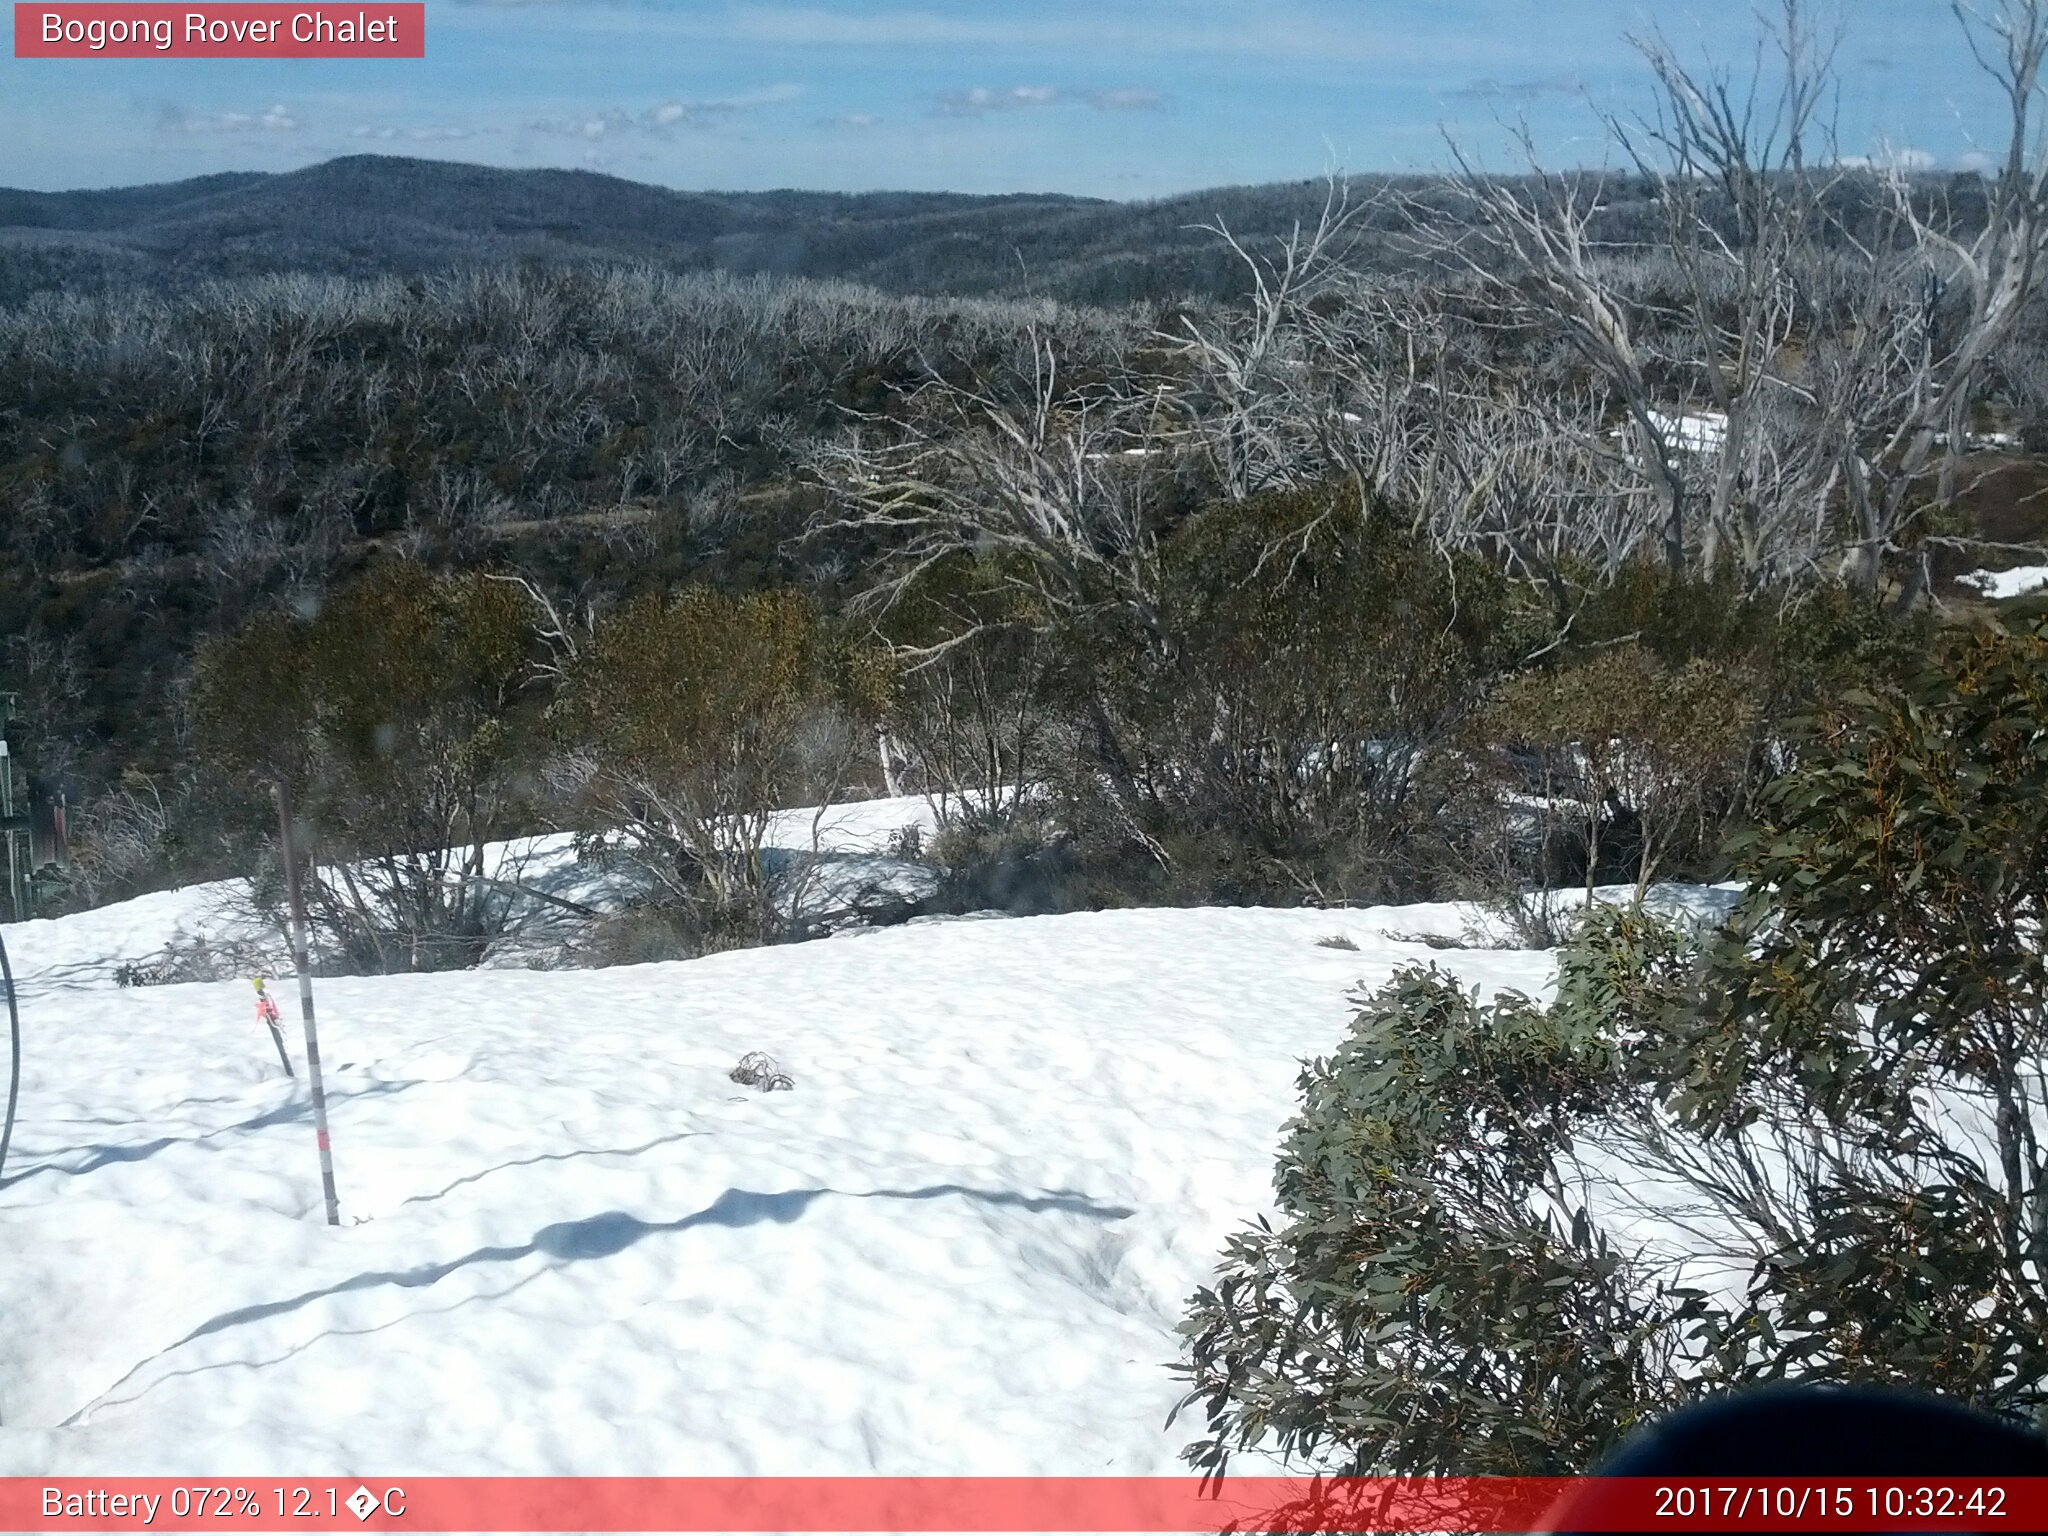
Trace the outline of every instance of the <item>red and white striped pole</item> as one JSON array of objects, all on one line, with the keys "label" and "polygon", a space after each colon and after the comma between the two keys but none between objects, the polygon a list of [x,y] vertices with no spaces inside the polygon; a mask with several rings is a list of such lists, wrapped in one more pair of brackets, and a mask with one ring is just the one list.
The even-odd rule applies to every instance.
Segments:
[{"label": "red and white striped pole", "polygon": [[273,786],[280,819],[281,849],[291,914],[291,942],[298,981],[305,1036],[306,1057],[315,1118],[319,1159],[328,1225],[339,1226],[338,1204],[315,1020],[315,1014],[307,946],[305,912],[289,790],[280,779]]}]

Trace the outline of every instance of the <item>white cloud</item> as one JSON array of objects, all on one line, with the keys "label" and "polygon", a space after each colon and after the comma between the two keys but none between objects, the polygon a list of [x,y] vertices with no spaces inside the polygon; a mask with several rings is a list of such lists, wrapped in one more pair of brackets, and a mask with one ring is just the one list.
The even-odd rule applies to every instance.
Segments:
[{"label": "white cloud", "polygon": [[942,116],[972,116],[994,111],[1050,105],[1060,99],[1058,89],[1047,86],[1016,86],[1003,91],[980,87],[943,93],[937,100],[937,109]]},{"label": "white cloud", "polygon": [[461,141],[495,132],[495,129],[475,129],[459,126],[444,126],[432,125],[407,127],[359,125],[351,131],[351,137],[381,141],[404,140],[415,142]]},{"label": "white cloud", "polygon": [[819,126],[855,132],[870,130],[880,125],[883,120],[875,114],[863,112],[854,112],[819,120]]},{"label": "white cloud", "polygon": [[226,111],[217,113],[195,114],[176,104],[166,103],[158,107],[157,120],[160,129],[167,132],[194,134],[216,133],[239,134],[263,134],[297,131],[302,125],[298,118],[284,104],[274,104],[259,112]]},{"label": "white cloud", "polygon": [[665,136],[669,130],[688,127],[701,128],[765,107],[800,99],[806,93],[802,86],[784,83],[722,97],[693,99],[675,97],[634,114],[615,108],[587,117],[533,121],[526,125],[531,131],[591,139],[607,138],[637,133]]},{"label": "white cloud", "polygon": [[980,116],[992,112],[1076,104],[1107,111],[1149,110],[1161,106],[1164,98],[1157,91],[1141,88],[1071,90],[1047,85],[1029,85],[999,90],[982,87],[944,92],[936,100],[935,109],[938,115],[952,117]]},{"label": "white cloud", "polygon": [[1127,87],[1118,89],[1086,92],[1083,97],[1089,104],[1100,110],[1119,111],[1155,109],[1163,105],[1164,97],[1158,92],[1147,88]]},{"label": "white cloud", "polygon": [[1897,171],[1913,174],[1934,170],[1942,164],[1940,158],[1931,152],[1911,146],[1887,146],[1872,155],[1848,155],[1840,157],[1839,164],[1846,168]]}]

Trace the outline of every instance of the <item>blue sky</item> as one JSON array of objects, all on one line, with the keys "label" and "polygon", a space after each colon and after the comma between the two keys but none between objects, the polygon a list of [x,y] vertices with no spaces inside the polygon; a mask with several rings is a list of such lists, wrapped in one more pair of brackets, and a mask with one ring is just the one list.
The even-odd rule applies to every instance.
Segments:
[{"label": "blue sky", "polygon": [[[46,189],[154,182],[224,170],[285,170],[347,153],[386,152],[518,166],[580,166],[674,187],[1057,191],[1124,199],[1347,170],[1423,170],[1444,163],[1446,133],[1483,159],[1500,160],[1503,121],[1526,119],[1548,164],[1591,164],[1607,157],[1594,108],[1638,109],[1646,75],[1627,38],[1655,29],[1686,56],[1742,64],[1759,35],[1747,0],[761,0],[428,0],[427,57],[421,61],[0,60],[0,185]],[[1963,165],[1995,143],[1991,96],[1942,0],[1839,0],[1842,150],[1903,153]]]}]

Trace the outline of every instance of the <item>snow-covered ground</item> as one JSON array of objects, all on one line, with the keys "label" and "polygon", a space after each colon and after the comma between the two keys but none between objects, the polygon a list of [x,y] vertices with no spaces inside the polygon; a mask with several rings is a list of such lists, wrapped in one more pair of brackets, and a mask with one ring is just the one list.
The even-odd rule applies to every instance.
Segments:
[{"label": "snow-covered ground", "polygon": [[[245,881],[231,880],[138,898],[55,921],[35,921],[6,930],[23,990],[106,983],[124,962],[146,969],[171,946],[189,958],[195,941],[203,939],[225,958],[239,958],[270,972],[290,963],[286,940],[252,909]],[[784,810],[771,823],[767,843],[782,865],[791,897],[813,912],[867,889],[886,889],[913,896],[928,884],[919,868],[891,855],[891,845],[903,832],[931,833],[938,823],[934,807],[922,797],[899,797]],[[578,864],[570,834],[549,834],[489,845],[488,873],[557,898],[607,911],[634,893],[635,882],[627,871]],[[486,966],[527,968],[557,963],[585,925],[559,908],[535,901],[523,903],[518,923],[486,956]]]},{"label": "snow-covered ground", "polygon": [[1996,571],[1988,570],[1973,571],[1957,578],[1959,583],[1971,586],[1993,600],[2004,600],[2028,594],[2048,586],[2048,566],[2035,565]]},{"label": "snow-covered ground", "polygon": [[[108,964],[205,928],[222,892],[202,888],[5,931],[22,983],[26,1053],[21,1116],[0,1199],[0,1474],[298,1474],[1153,1473],[1174,1471],[1190,1426],[1165,1429],[1180,1308],[1233,1228],[1270,1204],[1270,1171],[1300,1060],[1342,1040],[1352,989],[1429,958],[1486,987],[1546,988],[1552,959],[1540,952],[1426,945],[1469,928],[1473,914],[1448,906],[1343,911],[1161,910],[915,924],[806,944],[602,971],[491,971],[319,982],[318,1000],[343,1226],[325,1226],[305,1087],[283,1077],[244,981],[116,990]],[[882,837],[920,808],[898,801],[835,813],[842,847]],[[795,1089],[763,1094],[726,1076],[752,1050],[772,1052]],[[281,988],[296,1058],[296,1001]]]}]

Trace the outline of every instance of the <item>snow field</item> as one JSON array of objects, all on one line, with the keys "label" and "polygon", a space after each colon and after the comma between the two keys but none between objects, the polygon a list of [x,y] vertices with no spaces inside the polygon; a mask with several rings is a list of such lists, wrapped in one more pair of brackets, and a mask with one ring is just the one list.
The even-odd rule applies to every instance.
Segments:
[{"label": "snow field", "polygon": [[[344,1227],[324,1226],[304,1084],[284,1080],[240,982],[123,990],[88,982],[84,947],[162,927],[173,903],[152,897],[147,913],[100,912],[22,932],[28,1046],[21,1121],[0,1199],[0,1472],[20,1474],[485,1473],[1138,1473],[1175,1471],[1186,1426],[1167,1431],[1175,1321],[1230,1229],[1269,1203],[1271,1166],[1299,1060],[1342,1039],[1351,988],[1434,951],[1382,935],[1419,926],[1387,912],[1145,911],[918,925],[816,943],[605,971],[492,971],[320,982],[319,1007]],[[1515,951],[1439,953],[1475,982],[1541,988],[1549,959]],[[748,1049],[768,1049],[796,1079],[795,1091],[762,1095],[724,1076]],[[1358,952],[1317,946],[1331,932],[1350,935]]]},{"label": "snow field", "polygon": [[[21,985],[26,1051],[21,1117],[0,1197],[0,1475],[1173,1474],[1193,1425],[1166,1428],[1184,1299],[1210,1276],[1224,1237],[1263,1209],[1300,1062],[1343,1041],[1356,988],[1377,986],[1402,962],[1432,960],[1485,989],[1547,990],[1554,961],[1542,951],[1428,946],[1486,928],[1471,908],[1136,910],[996,921],[926,920],[796,945],[609,970],[497,969],[316,983],[343,1226],[325,1226],[305,1083],[283,1078],[245,980],[117,990],[112,969],[182,933],[235,936],[225,886],[195,888],[6,931]],[[815,848],[860,859],[930,812],[918,801],[882,801],[829,812]],[[552,839],[531,850],[523,877],[593,901],[604,894]],[[775,1056],[795,1090],[762,1094],[725,1075],[752,1050]],[[1661,904],[1691,911],[1726,906],[1727,892],[1669,890]],[[776,842],[811,849],[812,813],[790,812]],[[303,1059],[294,989],[277,987],[294,1061]]]}]

